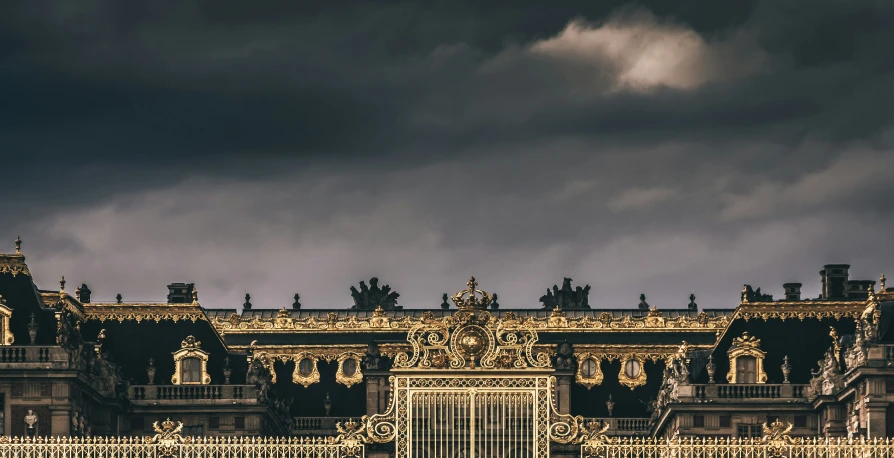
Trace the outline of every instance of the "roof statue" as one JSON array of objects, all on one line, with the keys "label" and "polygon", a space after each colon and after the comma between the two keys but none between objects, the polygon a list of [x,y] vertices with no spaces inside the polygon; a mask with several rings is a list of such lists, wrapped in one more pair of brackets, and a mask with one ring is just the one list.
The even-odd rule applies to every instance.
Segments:
[{"label": "roof statue", "polygon": [[556,284],[551,289],[547,289],[547,293],[539,299],[545,309],[553,310],[557,307],[564,310],[573,310],[590,309],[588,301],[588,296],[591,286],[587,285],[583,288],[578,286],[573,290],[571,286],[572,279],[565,277],[563,280],[563,285],[560,290]]},{"label": "roof statue", "polygon": [[400,310],[404,307],[397,305],[397,300],[400,294],[391,290],[390,285],[378,286],[378,278],[372,277],[369,281],[369,286],[366,285],[364,281],[360,281],[360,290],[353,286],[350,289],[354,304],[352,310],[375,310],[377,306],[381,306],[385,310]]},{"label": "roof statue", "polygon": [[745,284],[743,288],[742,297],[742,302],[773,302],[773,297],[769,294],[761,294],[761,287],[754,290],[752,289],[751,285]]}]

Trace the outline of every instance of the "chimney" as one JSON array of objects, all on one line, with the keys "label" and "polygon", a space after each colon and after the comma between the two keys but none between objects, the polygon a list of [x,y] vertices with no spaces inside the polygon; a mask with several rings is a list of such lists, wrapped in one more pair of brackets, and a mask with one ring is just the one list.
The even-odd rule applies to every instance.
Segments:
[{"label": "chimney", "polygon": [[172,283],[167,286],[169,291],[167,298],[167,302],[171,304],[193,303],[193,295],[194,283]]},{"label": "chimney", "polygon": [[850,300],[866,300],[869,296],[868,294],[870,289],[874,289],[875,281],[869,280],[849,280],[847,283],[847,298]]},{"label": "chimney", "polygon": [[851,265],[845,264],[827,264],[820,273],[822,284],[822,291],[820,299],[827,300],[841,300],[847,298],[847,292],[848,272]]},{"label": "chimney", "polygon": [[86,303],[90,303],[91,299],[91,291],[86,284],[82,284],[79,288],[76,289],[76,299],[82,304]]},{"label": "chimney", "polygon": [[801,301],[801,291],[802,283],[784,283],[783,286],[785,294],[785,301]]}]

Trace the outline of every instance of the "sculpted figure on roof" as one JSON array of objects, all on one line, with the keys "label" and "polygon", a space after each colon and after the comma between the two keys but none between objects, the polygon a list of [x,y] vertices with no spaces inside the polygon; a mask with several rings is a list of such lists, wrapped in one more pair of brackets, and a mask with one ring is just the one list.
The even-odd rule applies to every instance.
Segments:
[{"label": "sculpted figure on roof", "polygon": [[397,306],[397,298],[400,296],[398,292],[391,291],[390,285],[378,286],[378,278],[374,277],[369,280],[369,286],[366,285],[364,281],[360,281],[360,290],[353,286],[350,289],[354,304],[352,310],[374,310],[380,305],[384,310],[401,310],[402,306]]},{"label": "sculpted figure on roof", "polygon": [[590,288],[589,284],[582,288],[578,286],[573,290],[571,286],[572,279],[567,277],[563,279],[563,285],[561,289],[556,285],[552,286],[552,290],[547,289],[547,294],[541,297],[540,301],[545,309],[554,309],[558,307],[563,310],[573,310],[590,309],[588,298]]}]

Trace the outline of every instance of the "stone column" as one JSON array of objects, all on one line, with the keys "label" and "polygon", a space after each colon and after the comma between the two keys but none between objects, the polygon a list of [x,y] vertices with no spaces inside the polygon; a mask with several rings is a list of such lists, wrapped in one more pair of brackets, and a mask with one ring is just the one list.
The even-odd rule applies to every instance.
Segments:
[{"label": "stone column", "polygon": [[386,371],[369,371],[365,373],[367,391],[366,394],[366,414],[371,415],[383,413],[387,410],[388,392],[388,380],[390,373]]},{"label": "stone column", "polygon": [[883,438],[886,436],[886,413],[888,405],[887,398],[885,378],[879,377],[875,377],[866,379],[866,389],[867,393],[863,399],[863,403],[866,415],[865,420],[865,425],[860,425],[865,427],[867,437],[872,438],[876,437]]},{"label": "stone column", "polygon": [[64,436],[68,436],[72,433],[70,428],[72,412],[70,406],[50,406],[49,408],[51,417],[50,420],[50,431],[45,433],[43,431],[41,435]]},{"label": "stone column", "polygon": [[826,437],[846,437],[847,433],[847,417],[844,406],[838,405],[829,405],[825,407],[824,416],[825,423],[823,426],[824,433]]},{"label": "stone column", "polygon": [[865,404],[866,410],[866,423],[865,425],[867,438],[882,438],[886,437],[886,414],[888,403],[884,402],[885,403],[869,403]]},{"label": "stone column", "polygon": [[564,414],[570,414],[570,389],[573,382],[573,375],[571,372],[561,371],[563,372],[557,371],[555,373],[557,383],[555,396],[556,400],[556,406],[559,413]]}]

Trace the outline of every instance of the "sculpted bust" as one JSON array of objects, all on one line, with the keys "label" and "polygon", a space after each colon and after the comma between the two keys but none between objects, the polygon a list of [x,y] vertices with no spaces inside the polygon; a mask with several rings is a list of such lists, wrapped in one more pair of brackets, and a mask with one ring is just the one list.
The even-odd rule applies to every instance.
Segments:
[{"label": "sculpted bust", "polygon": [[27,415],[23,418],[27,426],[27,434],[30,436],[34,436],[36,433],[36,425],[38,421],[38,416],[32,412],[34,411],[29,409]]}]

